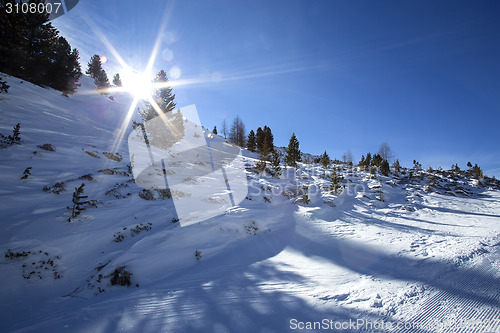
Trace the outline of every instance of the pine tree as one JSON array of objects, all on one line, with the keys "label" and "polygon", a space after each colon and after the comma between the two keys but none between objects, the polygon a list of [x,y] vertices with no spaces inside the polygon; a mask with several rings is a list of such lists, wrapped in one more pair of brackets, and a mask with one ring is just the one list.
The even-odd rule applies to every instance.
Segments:
[{"label": "pine tree", "polygon": [[265,170],[267,166],[267,162],[269,162],[269,154],[271,153],[271,149],[267,141],[267,138],[264,138],[264,141],[263,146],[260,152],[259,153],[259,161],[256,165],[257,170],[261,172]]},{"label": "pine tree", "polygon": [[398,159],[395,159],[397,160],[393,163],[393,167],[396,174],[399,174],[400,172],[401,167]]},{"label": "pine tree", "polygon": [[388,176],[388,175],[390,171],[390,167],[388,162],[385,158],[381,163],[380,166],[380,170],[383,175]]},{"label": "pine tree", "polygon": [[255,134],[253,130],[251,130],[248,136],[247,145],[247,149],[253,152],[255,152],[256,145],[256,141]]},{"label": "pine tree", "polygon": [[113,78],[113,84],[117,87],[122,87],[122,83],[119,73],[116,73]]},{"label": "pine tree", "polygon": [[365,158],[363,154],[361,158],[361,159],[358,164],[359,167],[364,167],[365,165]]},{"label": "pine tree", "polygon": [[279,151],[275,149],[271,152],[270,164],[272,176],[278,179],[282,172],[281,163],[281,159],[282,155],[280,151]]},{"label": "pine tree", "polygon": [[62,91],[64,95],[73,94],[80,85],[77,82],[82,74],[79,62],[79,52],[75,49],[72,50],[68,42],[63,37],[59,37],[54,44],[55,61],[51,63],[48,69],[49,75],[53,78],[51,83],[49,85],[58,90]]},{"label": "pine tree", "polygon": [[95,84],[98,89],[104,89],[109,87],[109,80],[105,71],[102,67],[102,62],[101,64],[100,55],[94,54],[91,58],[88,64],[86,74],[93,78]]},{"label": "pine tree", "polygon": [[259,152],[262,150],[262,147],[264,143],[265,135],[265,134],[261,127],[260,126],[257,130],[256,135],[256,147]]},{"label": "pine tree", "polygon": [[478,180],[483,177],[483,172],[480,167],[476,164],[471,169],[471,173],[473,177],[474,178]]},{"label": "pine tree", "polygon": [[[172,94],[172,88],[167,85],[166,87],[157,89],[153,92],[152,97],[162,112],[166,114],[166,113],[171,112],[175,109],[176,105],[174,101],[175,97],[175,94]],[[139,112],[140,116],[146,121],[153,119],[157,116],[157,112],[153,106],[148,102],[145,103],[145,108]],[[160,70],[153,81],[154,83],[158,83],[167,84],[169,80],[168,81],[167,75],[164,70]]]},{"label": "pine tree", "polygon": [[89,197],[83,195],[85,183],[82,183],[79,187],[75,188],[75,191],[74,191],[72,200],[73,206],[72,208],[68,207],[66,208],[71,210],[71,215],[68,219],[68,223],[72,221],[70,220],[78,216],[82,211],[86,209],[85,206],[86,205],[90,203],[90,201],[82,201],[82,199],[85,199]]},{"label": "pine tree", "polygon": [[288,166],[297,167],[297,162],[301,162],[301,153],[299,147],[299,142],[295,134],[296,133],[293,133],[290,139],[288,147],[286,151],[285,161]]},{"label": "pine tree", "polygon": [[215,125],[214,128],[212,132],[213,134],[217,135],[217,129]]},{"label": "pine tree", "polygon": [[[48,86],[66,93],[70,93],[76,90],[76,84],[81,74],[80,66],[78,60],[78,51],[71,48],[66,40],[58,35],[58,30],[54,28],[49,20],[49,15],[38,11],[25,13],[19,12],[6,13],[7,4],[19,4],[23,2],[12,0],[0,0],[0,49],[0,72],[12,75],[42,86]],[[45,3],[41,0],[32,0],[28,3]]]},{"label": "pine tree", "polygon": [[338,174],[337,168],[335,168],[332,170],[331,177],[330,190],[333,194],[338,195],[341,188],[340,182],[341,178]]},{"label": "pine tree", "polygon": [[372,159],[371,166],[373,166],[380,167],[382,162],[382,158],[379,153],[375,154],[374,154]]},{"label": "pine tree", "polygon": [[267,143],[271,150],[274,150],[274,137],[271,130],[268,126],[264,126],[263,132],[266,140],[267,140]]},{"label": "pine tree", "polygon": [[327,168],[328,166],[331,162],[329,157],[325,149],[325,152],[321,155],[320,160],[321,163],[324,168]]},{"label": "pine tree", "polygon": [[366,156],[365,162],[364,166],[367,167],[369,167],[371,165],[372,161],[372,156],[370,152],[368,152]]},{"label": "pine tree", "polygon": [[5,137],[2,135],[0,135],[0,138],[2,138],[2,143],[4,143],[8,145],[18,144],[21,142],[20,133],[20,125],[19,123],[15,125],[13,129],[13,134],[6,137]]}]

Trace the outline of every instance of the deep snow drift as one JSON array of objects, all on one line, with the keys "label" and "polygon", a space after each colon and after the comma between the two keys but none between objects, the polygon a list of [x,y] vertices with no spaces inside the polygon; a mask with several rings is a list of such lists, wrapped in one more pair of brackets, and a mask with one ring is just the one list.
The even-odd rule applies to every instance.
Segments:
[{"label": "deep snow drift", "polygon": [[[464,331],[499,332],[500,325],[500,193],[497,181],[480,184],[464,176],[437,171],[431,172],[406,170],[405,174],[382,176],[341,165],[334,166],[344,178],[342,194],[334,195],[329,189],[329,175],[332,169],[310,164],[301,164],[296,173],[289,169],[278,179],[252,171],[258,155],[243,150],[250,193],[242,203],[200,223],[181,227],[170,198],[162,191],[145,191],[136,185],[132,176],[126,138],[132,127],[126,123],[126,134],[120,131],[132,98],[124,94],[106,95],[94,94],[91,79],[85,78],[78,93],[68,98],[53,90],[41,88],[8,76],[9,94],[0,94],[0,133],[7,137],[19,122],[22,142],[0,148],[0,252],[0,330],[9,332],[38,331],[106,332],[113,331],[150,332],[275,332],[343,328],[347,331],[393,331],[424,332]],[[87,208],[68,222],[74,189],[82,184],[89,203]],[[307,187],[309,204],[301,200],[303,188]],[[213,142],[224,142],[223,137],[215,136]],[[21,179],[30,166],[28,178]]]}]

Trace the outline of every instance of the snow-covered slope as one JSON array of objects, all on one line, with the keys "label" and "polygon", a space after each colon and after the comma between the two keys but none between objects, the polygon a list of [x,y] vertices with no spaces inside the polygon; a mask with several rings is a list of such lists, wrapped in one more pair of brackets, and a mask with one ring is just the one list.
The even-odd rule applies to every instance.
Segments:
[{"label": "snow-covered slope", "polygon": [[[454,331],[461,327],[468,331],[498,331],[500,327],[500,194],[497,183],[478,185],[464,176],[439,172],[409,172],[396,176],[372,176],[365,171],[338,166],[345,188],[338,196],[329,190],[331,168],[302,164],[295,174],[290,168],[278,179],[252,171],[257,155],[244,150],[250,189],[246,200],[220,215],[187,227],[180,226],[171,200],[154,191],[146,193],[134,183],[130,170],[126,138],[131,129],[129,124],[123,124],[132,97],[122,94],[110,96],[95,94],[91,80],[84,78],[79,93],[66,99],[58,92],[8,77],[9,93],[0,95],[0,133],[7,137],[19,122],[22,143],[0,148],[0,183],[0,273],[0,331],[153,332],[281,332],[303,328],[307,331],[338,325],[349,325],[345,331],[356,331],[371,323],[384,323],[385,327],[374,331],[403,331],[395,325],[415,325],[408,332]],[[68,222],[73,191],[82,184],[91,206]],[[22,180],[23,172],[30,167],[30,175]],[[309,203],[302,196],[307,187]]]}]

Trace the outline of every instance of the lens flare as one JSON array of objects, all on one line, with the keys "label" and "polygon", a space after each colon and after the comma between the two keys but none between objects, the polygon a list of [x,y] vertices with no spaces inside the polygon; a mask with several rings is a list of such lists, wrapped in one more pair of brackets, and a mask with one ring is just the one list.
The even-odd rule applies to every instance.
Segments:
[{"label": "lens flare", "polygon": [[135,98],[142,99],[148,99],[151,95],[154,88],[149,74],[145,72],[140,73],[124,68],[122,71],[122,79],[123,89],[127,92],[131,93]]},{"label": "lens flare", "polygon": [[102,64],[107,63],[108,60],[106,56],[101,56],[100,61]]}]

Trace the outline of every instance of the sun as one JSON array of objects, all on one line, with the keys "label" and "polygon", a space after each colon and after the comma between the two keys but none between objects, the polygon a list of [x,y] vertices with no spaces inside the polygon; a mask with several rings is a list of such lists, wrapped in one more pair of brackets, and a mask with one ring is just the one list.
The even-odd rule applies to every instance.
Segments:
[{"label": "sun", "polygon": [[150,99],[154,88],[149,74],[145,72],[136,72],[129,69],[122,69],[122,82],[123,90],[129,93],[135,97],[133,98],[146,100]]}]

